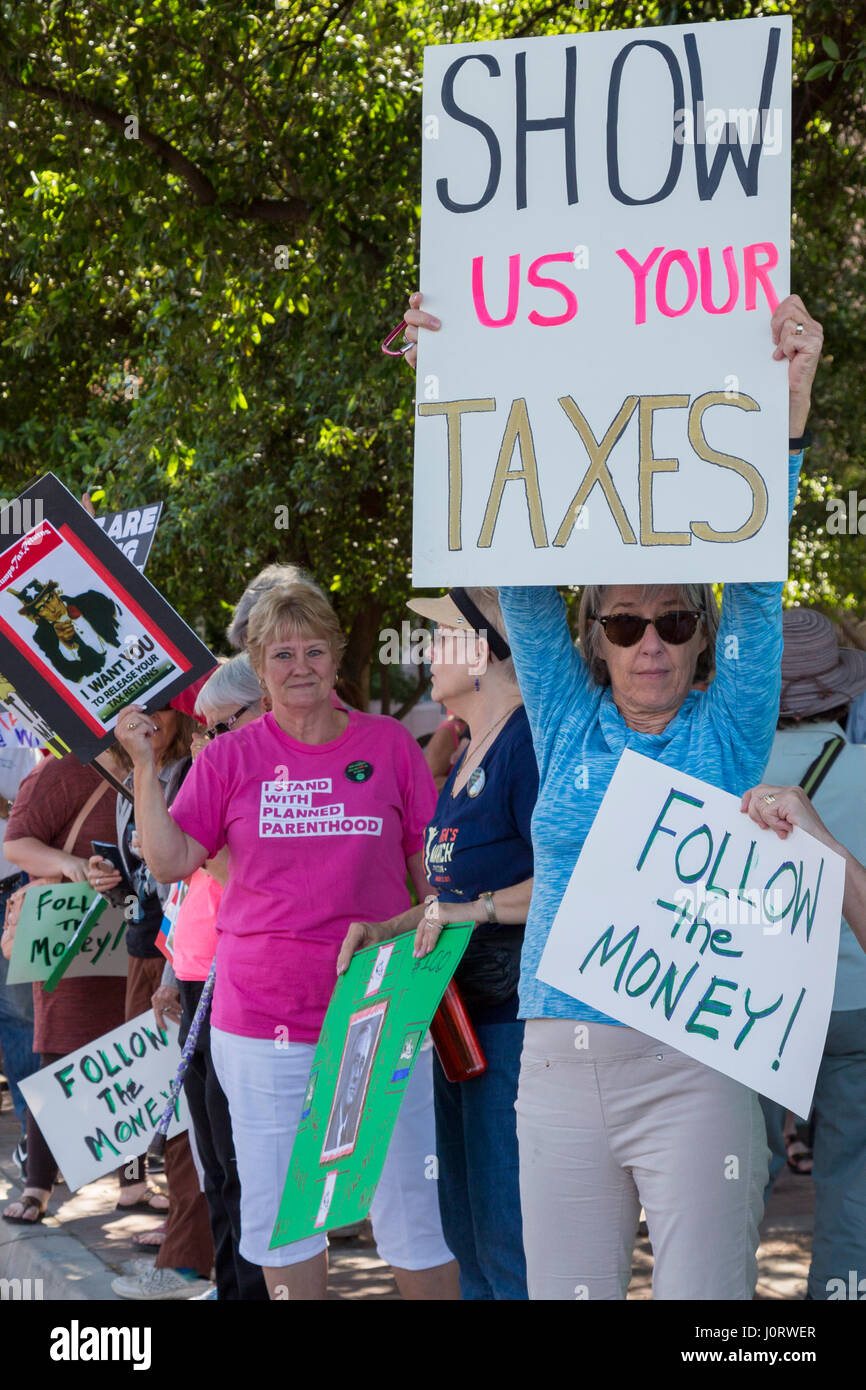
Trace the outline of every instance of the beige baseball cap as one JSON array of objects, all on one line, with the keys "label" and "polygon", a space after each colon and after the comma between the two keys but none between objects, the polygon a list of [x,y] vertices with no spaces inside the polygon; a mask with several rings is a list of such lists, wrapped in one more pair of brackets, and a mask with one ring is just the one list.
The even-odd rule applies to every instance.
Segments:
[{"label": "beige baseball cap", "polygon": [[416,599],[408,602],[409,609],[421,616],[458,630],[473,631],[485,634],[492,654],[500,660],[506,660],[512,653],[505,638],[483,614],[469,597],[465,588],[453,588],[445,597]]}]

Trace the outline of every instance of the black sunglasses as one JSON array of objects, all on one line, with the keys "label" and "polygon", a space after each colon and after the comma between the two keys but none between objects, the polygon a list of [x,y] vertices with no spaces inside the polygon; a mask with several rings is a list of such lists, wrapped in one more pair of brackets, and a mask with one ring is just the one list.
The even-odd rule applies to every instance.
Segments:
[{"label": "black sunglasses", "polygon": [[602,626],[606,636],[611,643],[620,647],[632,647],[641,640],[648,625],[652,623],[662,641],[669,645],[682,645],[692,638],[702,617],[700,611],[686,610],[675,610],[653,618],[630,614],[617,614],[605,616],[592,615],[594,620]]},{"label": "black sunglasses", "polygon": [[201,736],[211,740],[226,732],[231,730],[238,720],[251,706],[247,705],[235,712],[228,720],[219,722],[212,726],[201,731]]}]

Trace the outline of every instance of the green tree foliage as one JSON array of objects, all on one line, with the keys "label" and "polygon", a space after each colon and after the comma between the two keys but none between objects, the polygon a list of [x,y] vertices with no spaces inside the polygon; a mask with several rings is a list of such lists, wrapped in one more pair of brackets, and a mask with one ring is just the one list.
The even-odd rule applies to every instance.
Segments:
[{"label": "green tree foliage", "polygon": [[408,370],[378,350],[416,281],[420,175],[420,93],[423,46],[432,43],[792,12],[795,26],[795,284],[827,330],[828,360],[815,402],[818,435],[795,524],[791,595],[838,608],[863,604],[866,588],[862,540],[826,533],[827,498],[862,483],[863,231],[864,58],[859,6],[819,0],[790,4],[674,3],[490,4],[395,0],[327,4],[112,0],[0,0],[0,455],[5,496],[49,468],[74,489],[92,488],[112,507],[164,498],[167,504],[150,571],[153,581],[218,646],[229,606],[255,569],[274,559],[304,562],[331,591],[350,638],[346,672],[363,683],[381,626],[399,622],[409,588],[412,393]]}]

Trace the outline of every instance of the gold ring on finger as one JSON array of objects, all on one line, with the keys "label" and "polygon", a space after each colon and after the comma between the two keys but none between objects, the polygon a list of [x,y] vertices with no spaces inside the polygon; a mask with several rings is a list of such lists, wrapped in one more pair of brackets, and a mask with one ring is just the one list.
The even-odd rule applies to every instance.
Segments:
[{"label": "gold ring on finger", "polygon": [[128,722],[127,726],[128,730],[133,731],[138,727],[138,722],[136,721],[134,722]]},{"label": "gold ring on finger", "polygon": [[774,794],[767,794],[763,795],[762,800],[765,803],[769,805],[775,803],[777,799]]}]

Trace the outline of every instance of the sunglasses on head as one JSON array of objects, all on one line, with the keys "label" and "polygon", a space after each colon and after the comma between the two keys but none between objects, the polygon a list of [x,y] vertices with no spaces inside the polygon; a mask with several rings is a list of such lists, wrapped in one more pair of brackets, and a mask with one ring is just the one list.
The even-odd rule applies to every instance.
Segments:
[{"label": "sunglasses on head", "polygon": [[248,704],[237,711],[225,721],[219,722],[212,726],[200,731],[202,737],[211,740],[220,735],[231,730],[238,720],[250,707]]},{"label": "sunglasses on head", "polygon": [[631,647],[641,640],[648,625],[652,623],[660,639],[667,645],[682,645],[692,638],[702,617],[700,612],[692,610],[675,610],[653,618],[624,613],[605,616],[593,615],[593,619],[601,625],[607,638],[612,644],[622,647]]}]

